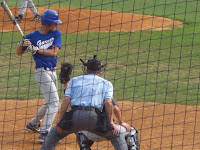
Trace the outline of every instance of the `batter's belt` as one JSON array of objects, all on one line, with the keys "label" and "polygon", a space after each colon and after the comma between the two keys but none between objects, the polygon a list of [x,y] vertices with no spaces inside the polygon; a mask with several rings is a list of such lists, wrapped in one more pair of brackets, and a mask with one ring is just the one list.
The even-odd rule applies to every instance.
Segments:
[{"label": "batter's belt", "polygon": [[43,69],[47,71],[55,71],[56,70],[55,67],[49,67],[51,68],[47,67],[39,67],[41,68],[36,68],[36,70],[39,69]]}]

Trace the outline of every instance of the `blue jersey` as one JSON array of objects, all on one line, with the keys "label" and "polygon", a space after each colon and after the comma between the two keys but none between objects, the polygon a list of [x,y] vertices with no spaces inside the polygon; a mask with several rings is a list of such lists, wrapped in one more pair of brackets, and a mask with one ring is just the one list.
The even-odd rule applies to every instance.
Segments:
[{"label": "blue jersey", "polygon": [[72,78],[69,83],[69,85],[66,90],[65,92],[65,96],[70,98],[71,99],[70,104],[72,106],[76,105],[79,106],[93,106],[98,108],[102,110],[103,106],[104,100],[108,98],[113,99],[113,86],[111,82],[104,79],[98,76],[93,74],[88,74],[90,75],[84,75]]},{"label": "blue jersey", "polygon": [[[52,47],[53,45],[59,47],[57,48],[61,49],[61,34],[60,30],[56,30],[48,33],[46,34],[41,34],[38,30],[36,31],[31,33],[26,36],[26,39],[30,39],[31,43],[35,46],[36,46],[40,49],[52,49]],[[46,55],[42,55],[42,54],[37,53],[33,55],[36,64],[35,68],[45,67],[52,68],[56,67],[57,61],[57,56],[55,57],[51,57]]]}]

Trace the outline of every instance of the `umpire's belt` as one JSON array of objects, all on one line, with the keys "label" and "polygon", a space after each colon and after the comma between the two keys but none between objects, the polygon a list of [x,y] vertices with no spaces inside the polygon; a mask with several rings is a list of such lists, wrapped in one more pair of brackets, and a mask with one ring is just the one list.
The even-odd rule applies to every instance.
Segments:
[{"label": "umpire's belt", "polygon": [[79,110],[90,111],[94,111],[98,108],[95,107],[89,106],[79,106],[73,105],[75,106],[71,106],[72,110]]},{"label": "umpire's belt", "polygon": [[[48,68],[50,67],[40,67],[47,71],[55,71],[55,68],[53,67]],[[36,70],[38,69],[40,68],[36,68]]]}]

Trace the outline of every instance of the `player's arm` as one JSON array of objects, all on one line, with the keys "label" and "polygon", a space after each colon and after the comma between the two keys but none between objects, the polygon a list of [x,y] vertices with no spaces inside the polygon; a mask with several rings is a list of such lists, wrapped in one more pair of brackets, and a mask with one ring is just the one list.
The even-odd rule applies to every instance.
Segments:
[{"label": "player's arm", "polygon": [[65,98],[62,103],[60,108],[59,115],[59,121],[62,119],[69,106],[70,102],[70,97],[65,97]]},{"label": "player's arm", "polygon": [[109,123],[111,124],[115,123],[113,121],[113,115],[112,117],[113,113],[113,105],[111,99],[107,98],[104,102],[105,106],[105,109]]},{"label": "player's arm", "polygon": [[25,50],[24,51],[22,46],[18,46],[17,49],[17,54],[18,56],[22,56],[24,54]]},{"label": "player's arm", "polygon": [[122,121],[121,112],[118,106],[116,105],[114,105],[113,109],[114,107],[114,113],[119,123],[120,123],[124,122]]},{"label": "player's arm", "polygon": [[112,124],[113,129],[112,132],[114,134],[120,133],[119,132],[119,131],[116,125],[113,121],[113,107],[112,100],[110,98],[106,98],[108,99],[105,99],[104,103],[105,105],[105,109],[107,117],[109,123]]},{"label": "player's arm", "polygon": [[66,82],[62,84],[64,84],[64,89],[66,89],[68,87],[69,83],[70,82]]},{"label": "player's arm", "polygon": [[31,43],[30,39],[25,39],[27,38],[23,39],[22,40],[18,42],[17,53],[18,56],[22,56],[26,50],[27,48],[28,47],[33,44]]},{"label": "player's arm", "polygon": [[130,125],[126,123],[123,121],[122,120],[121,111],[117,105],[114,105],[114,113],[120,125],[126,128],[127,131],[130,131]]},{"label": "player's arm", "polygon": [[118,106],[114,100],[112,100],[113,108],[114,113],[119,123],[120,123],[124,122],[122,120],[121,111]]},{"label": "player's arm", "polygon": [[58,47],[54,45],[53,44],[52,49],[40,49],[36,52],[43,55],[46,55],[52,57],[56,57],[59,50],[59,47]]},{"label": "player's arm", "polygon": [[39,49],[39,51],[37,53],[44,55],[46,55],[52,57],[56,57],[59,50],[60,48],[61,50],[61,33],[58,29],[56,32],[56,36],[55,34],[54,39],[52,46],[52,49]]},{"label": "player's arm", "polygon": [[[59,122],[62,120],[70,104],[71,98],[70,99],[71,95],[70,97],[71,93],[71,88],[72,82],[70,82],[68,87],[65,92],[65,98],[62,103],[59,111]],[[64,132],[63,131],[63,129],[59,126],[57,124],[57,131],[60,133]]]},{"label": "player's arm", "polygon": [[[65,97],[65,98],[62,103],[61,106],[60,110],[59,111],[59,123],[61,121],[63,117],[69,106],[70,102],[70,97]],[[57,125],[56,127],[58,132],[61,133],[63,132],[63,129],[59,126]]]}]

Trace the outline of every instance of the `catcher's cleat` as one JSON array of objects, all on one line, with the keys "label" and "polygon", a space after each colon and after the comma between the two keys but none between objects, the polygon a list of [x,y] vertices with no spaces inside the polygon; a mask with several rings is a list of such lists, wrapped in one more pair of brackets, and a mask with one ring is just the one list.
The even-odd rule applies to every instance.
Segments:
[{"label": "catcher's cleat", "polygon": [[34,132],[39,133],[40,131],[40,125],[36,126],[37,125],[32,125],[30,122],[26,125],[25,130],[32,132]]},{"label": "catcher's cleat", "polygon": [[21,15],[19,15],[15,17],[15,20],[21,22],[23,22],[23,16]]},{"label": "catcher's cleat", "polygon": [[33,19],[32,20],[32,21],[36,21],[41,20],[41,16],[37,14],[38,15],[35,15]]}]

